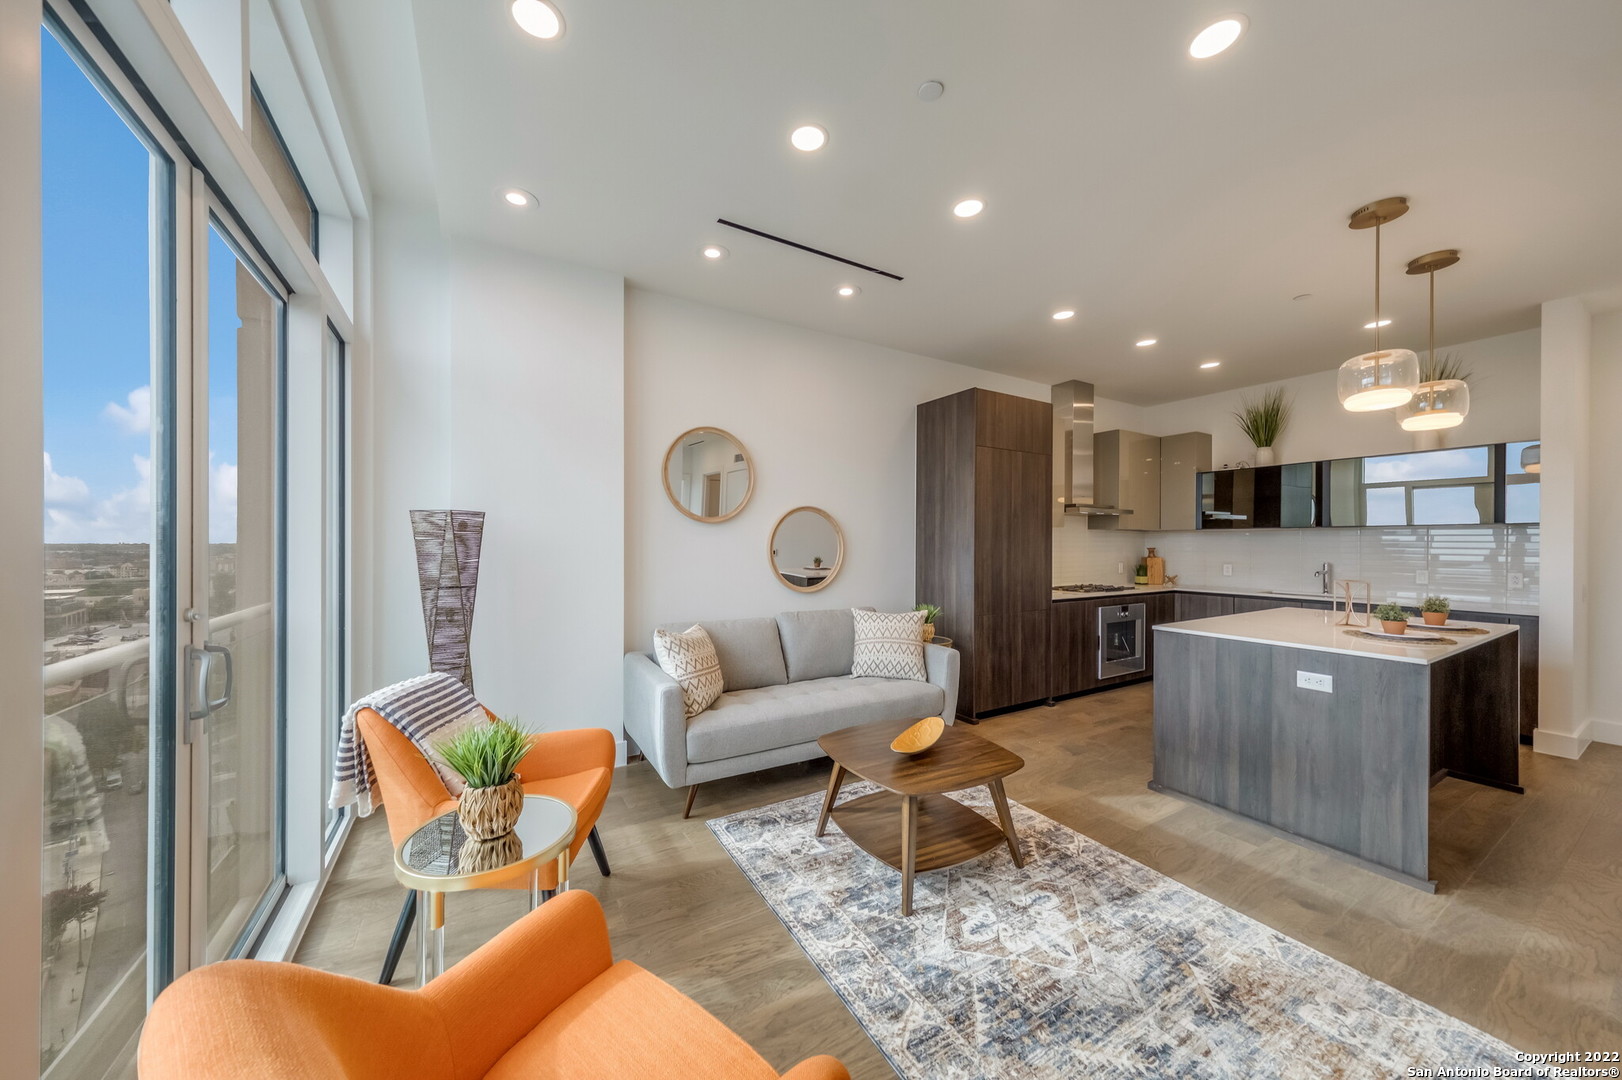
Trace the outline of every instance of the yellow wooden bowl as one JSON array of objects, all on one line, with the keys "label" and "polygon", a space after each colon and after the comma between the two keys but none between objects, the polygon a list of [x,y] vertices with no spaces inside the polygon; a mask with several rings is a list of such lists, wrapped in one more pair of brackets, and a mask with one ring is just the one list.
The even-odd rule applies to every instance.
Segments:
[{"label": "yellow wooden bowl", "polygon": [[942,717],[936,716],[920,720],[901,733],[890,745],[891,750],[903,754],[916,754],[930,747],[940,738],[945,726]]}]

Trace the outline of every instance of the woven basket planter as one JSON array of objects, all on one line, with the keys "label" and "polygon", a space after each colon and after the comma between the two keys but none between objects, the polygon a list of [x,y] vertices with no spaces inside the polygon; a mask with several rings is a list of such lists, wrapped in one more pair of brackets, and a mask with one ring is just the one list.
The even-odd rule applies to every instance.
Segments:
[{"label": "woven basket planter", "polygon": [[524,794],[521,782],[515,778],[504,785],[481,788],[467,788],[461,795],[458,808],[458,817],[466,833],[475,840],[488,841],[511,833],[522,811]]}]

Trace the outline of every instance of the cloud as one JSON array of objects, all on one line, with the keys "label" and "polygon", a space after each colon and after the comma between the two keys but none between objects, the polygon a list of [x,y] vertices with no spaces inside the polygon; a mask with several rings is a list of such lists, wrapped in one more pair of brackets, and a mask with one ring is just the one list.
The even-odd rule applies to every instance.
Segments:
[{"label": "cloud", "polygon": [[127,407],[114,402],[106,403],[102,415],[112,421],[126,433],[132,435],[145,435],[151,431],[151,386],[147,385],[130,391],[127,397]]},{"label": "cloud", "polygon": [[226,463],[215,464],[211,459],[210,468],[209,514],[209,539],[211,543],[234,543],[237,538],[237,486],[238,470],[236,464]]},{"label": "cloud", "polygon": [[80,478],[57,474],[54,470],[50,453],[46,452],[43,455],[43,479],[44,503],[47,508],[82,506],[90,501],[89,486]]},{"label": "cloud", "polygon": [[91,500],[87,486],[73,478],[63,478],[84,488],[84,498],[76,505],[64,503],[53,506],[46,502],[45,543],[150,543],[153,528],[151,504],[151,464],[148,456],[132,455],[131,461],[135,474],[135,483],[105,499]]}]

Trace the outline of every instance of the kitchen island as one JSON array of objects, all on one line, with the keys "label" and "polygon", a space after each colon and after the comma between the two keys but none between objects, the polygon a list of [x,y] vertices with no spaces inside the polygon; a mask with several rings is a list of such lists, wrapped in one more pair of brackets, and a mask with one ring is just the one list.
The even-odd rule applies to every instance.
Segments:
[{"label": "kitchen island", "polygon": [[1519,793],[1517,627],[1506,624],[1455,624],[1457,629],[1413,628],[1448,639],[1434,644],[1371,638],[1339,623],[1339,613],[1291,608],[1279,608],[1155,626],[1154,788],[1239,814],[1289,835],[1342,853],[1376,871],[1431,892],[1436,888],[1428,873],[1429,788],[1447,775]]}]

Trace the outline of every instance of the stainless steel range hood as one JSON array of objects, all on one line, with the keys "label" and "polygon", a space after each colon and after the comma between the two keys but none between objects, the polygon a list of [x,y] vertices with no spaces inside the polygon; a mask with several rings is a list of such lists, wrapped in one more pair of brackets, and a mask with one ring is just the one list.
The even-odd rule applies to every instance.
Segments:
[{"label": "stainless steel range hood", "polygon": [[1081,516],[1119,516],[1132,514],[1132,510],[1095,504],[1094,457],[1094,384],[1073,380],[1052,386],[1052,400],[1054,416],[1054,478],[1055,500],[1065,514]]}]

